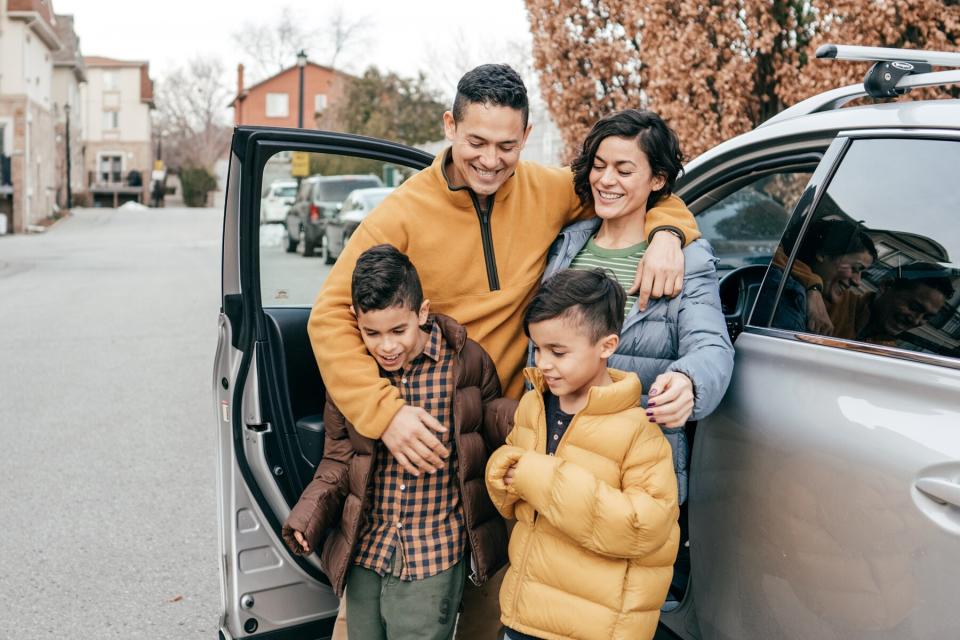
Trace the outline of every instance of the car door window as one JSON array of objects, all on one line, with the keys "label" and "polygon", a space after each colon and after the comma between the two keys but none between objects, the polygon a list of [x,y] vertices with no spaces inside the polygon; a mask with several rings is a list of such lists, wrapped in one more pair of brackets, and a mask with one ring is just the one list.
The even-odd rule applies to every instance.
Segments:
[{"label": "car door window", "polygon": [[[787,232],[767,279],[778,286],[765,286],[756,309],[769,308],[777,289],[782,290],[770,323],[773,328],[812,333],[851,342],[960,358],[960,228],[957,223],[960,212],[960,191],[956,187],[957,168],[960,164],[960,141],[910,138],[853,139],[808,222]],[[788,254],[792,259],[787,277],[783,277]],[[818,296],[823,302],[823,312],[816,313]]]},{"label": "car door window", "polygon": [[702,210],[696,219],[704,238],[709,240],[719,261],[718,270],[722,272],[753,264],[765,265],[770,262],[795,205],[811,175],[812,170],[793,170],[771,173],[752,179],[725,194],[721,193],[716,201]]},{"label": "car door window", "polygon": [[[297,205],[296,214],[283,225],[261,225],[259,241],[260,289],[263,308],[312,305],[324,280],[338,257],[340,244],[334,236],[334,242],[325,241],[326,226],[334,217],[347,195],[356,188],[383,187],[382,176],[388,173],[400,182],[413,174],[414,170],[375,160],[316,153],[309,155],[312,176],[299,179],[298,201],[306,201]],[[262,180],[298,180],[291,176],[291,154],[281,152],[272,155],[263,168]]]}]

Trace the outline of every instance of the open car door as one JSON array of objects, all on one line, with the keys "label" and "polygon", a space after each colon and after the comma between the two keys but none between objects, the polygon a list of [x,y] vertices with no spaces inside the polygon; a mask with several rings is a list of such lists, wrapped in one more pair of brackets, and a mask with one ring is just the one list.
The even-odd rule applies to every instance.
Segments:
[{"label": "open car door", "polygon": [[[281,526],[322,457],[324,433],[322,415],[326,393],[306,331],[309,310],[330,268],[320,257],[307,259],[286,250],[297,242],[284,224],[261,223],[261,193],[274,181],[290,181],[293,175],[366,176],[393,187],[433,161],[429,153],[389,142],[345,134],[274,128],[243,127],[236,129],[232,144],[223,229],[222,295],[213,385],[219,449],[218,496],[222,590],[220,638],[235,638],[328,638],[339,606],[316,554],[299,558],[288,551],[280,535]],[[320,214],[304,223],[322,222]]]}]

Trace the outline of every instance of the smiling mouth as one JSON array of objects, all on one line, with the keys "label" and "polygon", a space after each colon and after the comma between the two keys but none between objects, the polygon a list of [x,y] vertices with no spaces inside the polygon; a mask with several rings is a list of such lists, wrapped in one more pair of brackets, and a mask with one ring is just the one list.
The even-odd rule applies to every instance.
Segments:
[{"label": "smiling mouth", "polygon": [[499,170],[485,170],[473,165],[470,167],[476,172],[478,176],[484,179],[490,179],[496,176],[499,172]]},{"label": "smiling mouth", "polygon": [[387,357],[382,355],[380,357],[382,363],[389,366],[392,366],[399,363],[402,354],[398,354],[396,355]]},{"label": "smiling mouth", "polygon": [[623,197],[626,194],[600,191],[598,190],[597,192],[601,200],[610,202],[615,201]]}]

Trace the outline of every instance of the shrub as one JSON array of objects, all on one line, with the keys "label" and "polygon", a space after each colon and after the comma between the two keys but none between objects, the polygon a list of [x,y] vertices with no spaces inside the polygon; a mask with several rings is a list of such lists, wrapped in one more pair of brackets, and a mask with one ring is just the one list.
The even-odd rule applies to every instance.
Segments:
[{"label": "shrub", "polygon": [[206,168],[200,167],[184,167],[180,172],[180,179],[184,204],[189,207],[201,207],[206,206],[208,193],[217,188],[217,183],[216,179]]}]

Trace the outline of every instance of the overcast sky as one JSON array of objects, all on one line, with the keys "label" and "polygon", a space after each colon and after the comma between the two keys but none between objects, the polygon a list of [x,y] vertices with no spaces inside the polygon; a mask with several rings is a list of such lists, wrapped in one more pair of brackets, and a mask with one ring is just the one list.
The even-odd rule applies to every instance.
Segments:
[{"label": "overcast sky", "polygon": [[[235,69],[242,55],[230,37],[248,22],[272,24],[279,8],[289,6],[308,28],[321,30],[338,0],[278,0],[268,3],[245,0],[165,0],[161,2],[141,0],[51,0],[56,14],[73,14],[83,54],[149,60],[154,80],[196,55],[217,56],[224,62],[232,89],[235,83]],[[359,72],[371,64],[409,76],[423,69],[439,88],[452,93],[453,87],[448,88],[455,64],[467,58],[474,64],[505,61],[516,65],[517,48],[528,51],[530,39],[523,0],[483,0],[479,2],[461,2],[454,0],[351,0],[341,3],[349,20],[368,18],[365,44],[337,61],[346,71]],[[312,48],[315,57],[321,57],[322,44]]]}]

